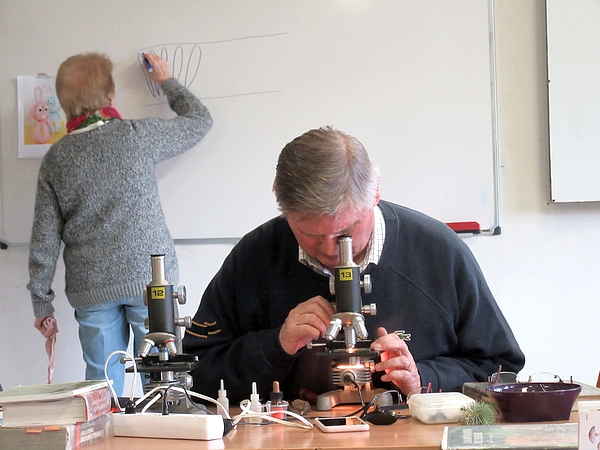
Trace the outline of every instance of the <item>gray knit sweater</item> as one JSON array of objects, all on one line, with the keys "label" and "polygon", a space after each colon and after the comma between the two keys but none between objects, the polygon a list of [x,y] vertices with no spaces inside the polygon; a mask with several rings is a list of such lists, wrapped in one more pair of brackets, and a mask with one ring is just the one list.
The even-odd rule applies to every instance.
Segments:
[{"label": "gray knit sweater", "polygon": [[64,245],[63,255],[66,272],[66,295],[73,308],[113,301],[140,295],[151,278],[150,254],[165,254],[166,279],[174,284],[178,283],[178,267],[173,241],[167,228],[160,202],[155,171],[155,164],[193,148],[212,127],[212,118],[206,107],[173,77],[162,84],[170,107],[178,116],[172,119],[112,120],[102,126],[83,133],[67,135],[51,147],[43,159],[39,171],[29,258],[30,281],[26,287],[30,290],[35,317],[44,317],[54,312],[52,304],[55,295],[51,287],[62,241]]}]

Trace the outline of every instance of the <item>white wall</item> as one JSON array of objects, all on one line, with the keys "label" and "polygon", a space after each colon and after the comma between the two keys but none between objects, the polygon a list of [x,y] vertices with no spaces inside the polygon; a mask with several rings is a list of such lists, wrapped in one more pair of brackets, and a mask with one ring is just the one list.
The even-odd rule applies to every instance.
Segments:
[{"label": "white wall", "polygon": [[[581,204],[549,204],[548,124],[545,49],[545,4],[539,0],[496,0],[496,30],[502,199],[501,236],[466,238],[478,259],[500,306],[506,315],[527,358],[522,376],[537,372],[550,372],[594,385],[600,366],[600,342],[596,326],[595,302],[600,296],[600,207],[599,203]],[[0,252],[0,380],[5,389],[20,384],[45,383],[47,362],[42,337],[32,326],[33,318],[27,290],[27,248],[13,248]],[[188,304],[180,310],[184,314],[193,315],[202,291],[230,249],[228,245],[210,246],[178,246],[182,283],[188,287]],[[84,370],[72,311],[63,293],[64,269],[59,265],[55,281],[57,317],[59,325],[57,365],[54,378],[56,382],[83,378]]]}]

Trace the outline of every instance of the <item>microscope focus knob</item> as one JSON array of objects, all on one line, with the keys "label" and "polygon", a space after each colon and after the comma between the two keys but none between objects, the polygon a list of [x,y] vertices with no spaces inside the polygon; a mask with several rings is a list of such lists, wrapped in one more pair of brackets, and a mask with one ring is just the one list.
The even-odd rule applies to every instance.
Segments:
[{"label": "microscope focus knob", "polygon": [[363,289],[365,294],[367,294],[371,293],[372,289],[372,285],[370,276],[369,274],[365,274],[361,283],[361,285]]},{"label": "microscope focus knob", "polygon": [[362,314],[374,316],[377,314],[377,308],[375,303],[371,303],[371,304],[362,306],[361,309]]},{"label": "microscope focus knob", "polygon": [[176,294],[177,299],[179,304],[181,305],[185,305],[187,300],[187,296],[186,287],[183,285],[179,285]]},{"label": "microscope focus knob", "polygon": [[187,329],[191,328],[192,324],[192,318],[189,316],[184,316],[186,317],[182,317],[175,319],[175,325],[180,327],[184,327]]}]

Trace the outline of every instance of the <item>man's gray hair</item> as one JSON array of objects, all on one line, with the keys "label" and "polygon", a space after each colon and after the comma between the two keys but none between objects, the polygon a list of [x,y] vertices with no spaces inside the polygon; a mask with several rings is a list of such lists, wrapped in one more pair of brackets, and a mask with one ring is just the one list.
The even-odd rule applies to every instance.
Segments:
[{"label": "man's gray hair", "polygon": [[372,207],[377,192],[379,181],[379,172],[372,163],[363,145],[354,137],[328,126],[309,131],[294,139],[284,147],[279,156],[273,188],[279,208],[284,216],[291,212],[303,212],[319,215],[326,214],[335,216],[345,209],[358,210]]}]

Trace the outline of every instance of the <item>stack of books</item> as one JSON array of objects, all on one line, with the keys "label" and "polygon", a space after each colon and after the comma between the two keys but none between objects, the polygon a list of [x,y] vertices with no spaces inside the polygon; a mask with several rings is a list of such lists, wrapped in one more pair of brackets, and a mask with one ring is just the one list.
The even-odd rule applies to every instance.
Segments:
[{"label": "stack of books", "polygon": [[2,426],[0,426],[0,448],[9,450],[18,449],[69,450],[80,448],[102,440],[114,435],[111,413],[111,394],[107,382],[89,380],[61,384],[20,386],[0,392],[0,408],[2,412]]}]

